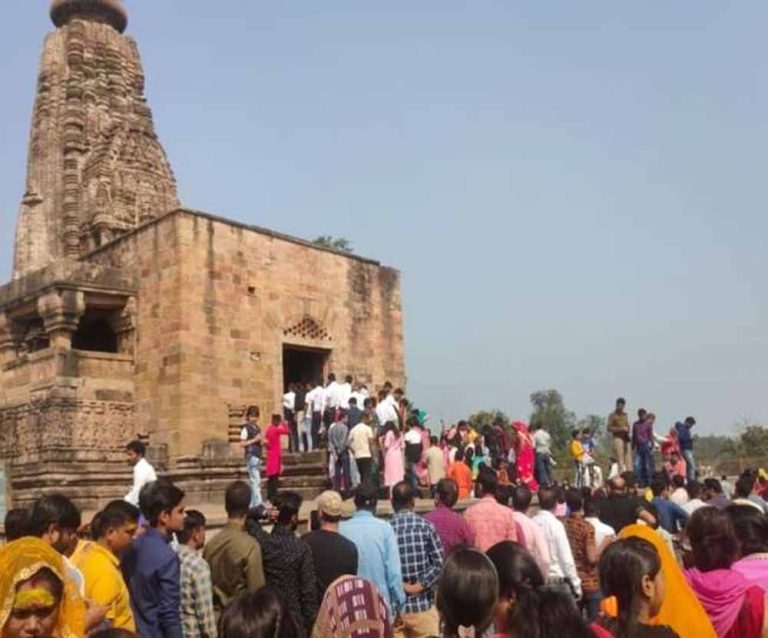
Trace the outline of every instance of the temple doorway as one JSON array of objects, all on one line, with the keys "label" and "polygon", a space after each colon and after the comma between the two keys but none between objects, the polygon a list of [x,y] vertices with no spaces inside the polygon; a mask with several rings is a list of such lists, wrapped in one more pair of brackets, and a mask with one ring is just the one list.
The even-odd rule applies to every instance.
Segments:
[{"label": "temple doorway", "polygon": [[313,348],[289,345],[283,345],[283,382],[285,391],[291,383],[309,383],[314,384],[325,379],[327,365],[331,351],[327,349]]}]

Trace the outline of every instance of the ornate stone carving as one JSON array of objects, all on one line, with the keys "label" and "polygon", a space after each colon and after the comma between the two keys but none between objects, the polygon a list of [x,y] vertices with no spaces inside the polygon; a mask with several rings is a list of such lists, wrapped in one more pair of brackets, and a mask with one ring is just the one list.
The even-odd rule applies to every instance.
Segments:
[{"label": "ornate stone carving", "polygon": [[0,410],[0,455],[5,458],[12,458],[20,463],[34,462],[44,460],[71,460],[75,457],[92,458],[94,452],[103,456],[111,451],[119,458],[126,440],[132,437],[135,429],[133,402],[81,400],[71,397],[52,397],[48,396],[16,407]]},{"label": "ornate stone carving", "polygon": [[292,326],[284,330],[284,336],[296,338],[303,340],[322,341],[330,341],[332,338],[330,334],[322,325],[319,321],[306,314],[302,319]]},{"label": "ornate stone carving", "polygon": [[14,277],[41,268],[50,262],[65,257],[75,258],[109,241],[118,235],[178,206],[175,178],[155,131],[152,116],[144,95],[144,76],[136,42],[120,33],[125,27],[125,13],[120,0],[55,0],[51,16],[59,28],[46,39],[40,70],[31,131],[26,193],[22,201],[17,228],[14,267]]}]

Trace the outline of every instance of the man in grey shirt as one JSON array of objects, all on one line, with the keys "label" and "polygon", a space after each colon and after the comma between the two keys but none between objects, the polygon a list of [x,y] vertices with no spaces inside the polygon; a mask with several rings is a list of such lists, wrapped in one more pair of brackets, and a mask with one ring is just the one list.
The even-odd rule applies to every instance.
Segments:
[{"label": "man in grey shirt", "polygon": [[340,492],[345,489],[351,489],[349,451],[347,445],[349,430],[347,423],[348,416],[346,410],[341,409],[338,413],[338,418],[330,427],[328,433],[328,449],[331,456],[331,466],[334,470],[333,479],[333,485],[335,490]]}]

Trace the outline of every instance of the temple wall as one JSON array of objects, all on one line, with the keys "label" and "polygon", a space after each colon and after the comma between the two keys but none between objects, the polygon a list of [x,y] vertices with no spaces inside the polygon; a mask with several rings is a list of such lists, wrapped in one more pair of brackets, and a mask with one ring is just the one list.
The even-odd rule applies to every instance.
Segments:
[{"label": "temple wall", "polygon": [[[194,212],[177,211],[92,254],[90,262],[135,270],[138,282],[135,386],[137,428],[149,432],[152,444],[167,444],[170,458],[199,454],[204,440],[227,440],[231,414],[254,402],[261,407],[264,421],[272,411],[280,411],[283,382],[283,344],[330,350],[328,369],[342,376],[349,373],[373,387],[389,380],[401,386],[404,382],[400,273],[371,261],[322,249],[310,244]],[[308,334],[296,328],[309,318],[312,329]]]}]

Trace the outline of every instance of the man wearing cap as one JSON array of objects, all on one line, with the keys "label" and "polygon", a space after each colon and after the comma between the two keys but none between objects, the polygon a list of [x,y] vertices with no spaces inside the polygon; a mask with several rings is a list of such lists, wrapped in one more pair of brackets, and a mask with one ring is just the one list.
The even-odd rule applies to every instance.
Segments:
[{"label": "man wearing cap", "polygon": [[690,430],[695,426],[696,420],[692,417],[687,417],[684,422],[676,422],[675,429],[678,435],[678,439],[681,452],[686,464],[687,481],[692,481],[696,480],[696,467],[693,449],[693,438]]},{"label": "man wearing cap", "polygon": [[401,611],[406,599],[397,539],[394,531],[388,523],[375,517],[378,491],[373,483],[366,481],[359,486],[354,499],[357,510],[352,518],[341,523],[339,527],[340,533],[356,545],[358,553],[358,576],[375,584],[387,604],[393,618]]},{"label": "man wearing cap", "polygon": [[339,524],[343,511],[343,502],[339,493],[332,491],[326,491],[319,496],[316,502],[319,519],[320,528],[303,536],[302,539],[309,547],[313,556],[318,589],[318,599],[322,600],[328,586],[342,575],[357,575],[358,567],[358,551],[354,543],[338,533]]}]

